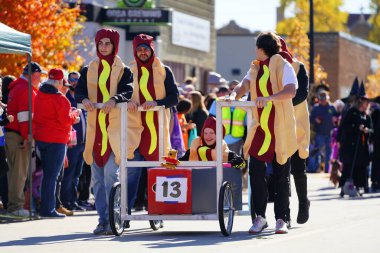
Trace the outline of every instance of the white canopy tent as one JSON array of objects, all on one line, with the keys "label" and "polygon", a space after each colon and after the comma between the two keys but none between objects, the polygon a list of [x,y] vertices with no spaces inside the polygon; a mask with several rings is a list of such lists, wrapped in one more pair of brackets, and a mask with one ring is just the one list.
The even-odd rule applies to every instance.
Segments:
[{"label": "white canopy tent", "polygon": [[[26,55],[28,63],[28,71],[29,73],[28,77],[29,87],[28,92],[29,114],[29,132],[28,137],[29,143],[33,143],[32,134],[32,97],[31,74],[31,58],[32,54],[31,43],[31,35],[24,33],[18,31],[0,22],[0,54],[22,54]],[[35,164],[32,158],[34,149],[34,145],[31,146],[29,154],[30,158],[29,169],[29,189],[32,189],[32,171]],[[30,194],[30,204],[29,206],[30,214],[31,216],[32,202],[32,194]]]}]

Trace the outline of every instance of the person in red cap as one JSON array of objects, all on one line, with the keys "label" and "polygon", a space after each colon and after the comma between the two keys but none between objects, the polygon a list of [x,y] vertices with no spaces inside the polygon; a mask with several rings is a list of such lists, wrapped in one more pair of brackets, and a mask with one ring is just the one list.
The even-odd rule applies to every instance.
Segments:
[{"label": "person in red cap", "polygon": [[66,215],[56,212],[56,189],[57,179],[61,170],[62,170],[68,142],[69,142],[71,128],[72,124],[79,122],[80,118],[79,115],[80,111],[71,109],[70,103],[64,94],[59,91],[62,89],[64,76],[62,69],[51,69],[48,74],[48,79],[41,86],[35,98],[35,109],[33,119],[33,136],[36,142],[40,154],[44,176],[43,177],[41,189],[41,201],[40,216],[48,218],[64,218]]},{"label": "person in red cap", "polygon": [[[135,161],[159,161],[159,146],[164,145],[164,154],[167,154],[171,146],[170,141],[169,123],[170,121],[170,108],[176,106],[178,103],[179,92],[172,72],[170,68],[166,66],[156,57],[153,42],[153,37],[145,34],[140,34],[134,37],[133,42],[134,56],[135,60],[131,64],[131,69],[133,73],[133,93],[131,101],[128,104],[128,159]],[[128,206],[133,208],[138,187],[139,181],[128,183]],[[158,112],[150,111],[141,112],[137,111],[138,106],[142,106],[146,110],[150,109],[156,106],[163,106],[167,109],[165,111],[164,122],[158,123]],[[159,143],[159,127],[164,127],[164,143]],[[140,178],[141,171],[147,168],[138,168],[130,170],[137,174],[135,178]]]},{"label": "person in red cap", "polygon": [[29,128],[29,113],[31,109],[33,113],[35,95],[36,96],[41,79],[41,74],[47,74],[42,69],[39,64],[35,62],[31,62],[31,73],[32,99],[32,108],[29,108],[28,99],[28,91],[29,87],[28,80],[29,76],[28,69],[28,63],[24,68],[21,76],[9,85],[9,91],[7,108],[8,114],[14,116],[14,121],[8,124],[5,129],[6,153],[9,167],[8,178],[9,201],[8,212],[13,215],[20,216],[29,216],[29,211],[24,209],[25,198],[24,193],[25,182],[27,178],[30,159],[29,157],[30,149],[30,144],[28,140]]},{"label": "person in red cap", "polygon": [[[78,103],[82,103],[88,112],[87,117],[87,130],[85,148],[83,154],[84,159],[87,164],[91,165],[92,179],[92,183],[94,192],[96,209],[99,216],[99,223],[93,233],[98,235],[105,234],[112,234],[109,221],[108,208],[108,198],[112,187],[118,180],[118,170],[120,163],[120,137],[121,133],[120,116],[120,109],[116,108],[116,103],[127,102],[131,98],[133,87],[129,84],[133,82],[132,74],[129,68],[122,62],[121,58],[117,55],[119,46],[119,34],[116,30],[108,29],[101,29],[96,33],[95,40],[97,52],[97,57],[81,70],[80,75],[75,91],[75,99]],[[95,108],[95,103],[103,104],[101,108]]]}]

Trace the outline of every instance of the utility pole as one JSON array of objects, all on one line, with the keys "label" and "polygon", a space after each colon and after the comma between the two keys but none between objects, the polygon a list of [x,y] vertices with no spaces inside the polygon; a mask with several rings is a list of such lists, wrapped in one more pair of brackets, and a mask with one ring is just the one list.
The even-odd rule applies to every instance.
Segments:
[{"label": "utility pole", "polygon": [[313,0],[309,0],[310,5],[309,24],[309,36],[310,44],[309,55],[310,53],[309,62],[310,72],[309,76],[310,84],[313,84],[314,82],[314,15]]}]

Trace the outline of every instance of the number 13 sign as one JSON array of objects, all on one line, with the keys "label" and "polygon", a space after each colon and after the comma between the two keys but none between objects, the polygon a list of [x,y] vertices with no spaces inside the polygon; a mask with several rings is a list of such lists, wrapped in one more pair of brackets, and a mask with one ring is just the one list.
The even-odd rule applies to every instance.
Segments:
[{"label": "number 13 sign", "polygon": [[156,202],[170,202],[185,203],[187,202],[188,180],[187,178],[183,177],[182,178],[176,177],[165,177],[157,176],[156,179]]}]

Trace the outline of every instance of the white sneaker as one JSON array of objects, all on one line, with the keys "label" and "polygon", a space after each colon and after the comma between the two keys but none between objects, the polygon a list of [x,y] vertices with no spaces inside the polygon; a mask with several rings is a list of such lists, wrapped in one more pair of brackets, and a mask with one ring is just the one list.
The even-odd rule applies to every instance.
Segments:
[{"label": "white sneaker", "polygon": [[262,232],[262,230],[268,227],[268,223],[267,223],[266,219],[259,215],[255,219],[252,226],[251,227],[248,232],[251,234],[256,234]]},{"label": "white sneaker", "polygon": [[24,217],[29,217],[29,211],[25,209],[19,209],[17,210],[10,213],[10,214],[15,216]]},{"label": "white sneaker", "polygon": [[288,232],[288,230],[287,223],[282,220],[283,219],[278,219],[276,222],[276,229],[275,233],[278,234],[287,234]]}]

